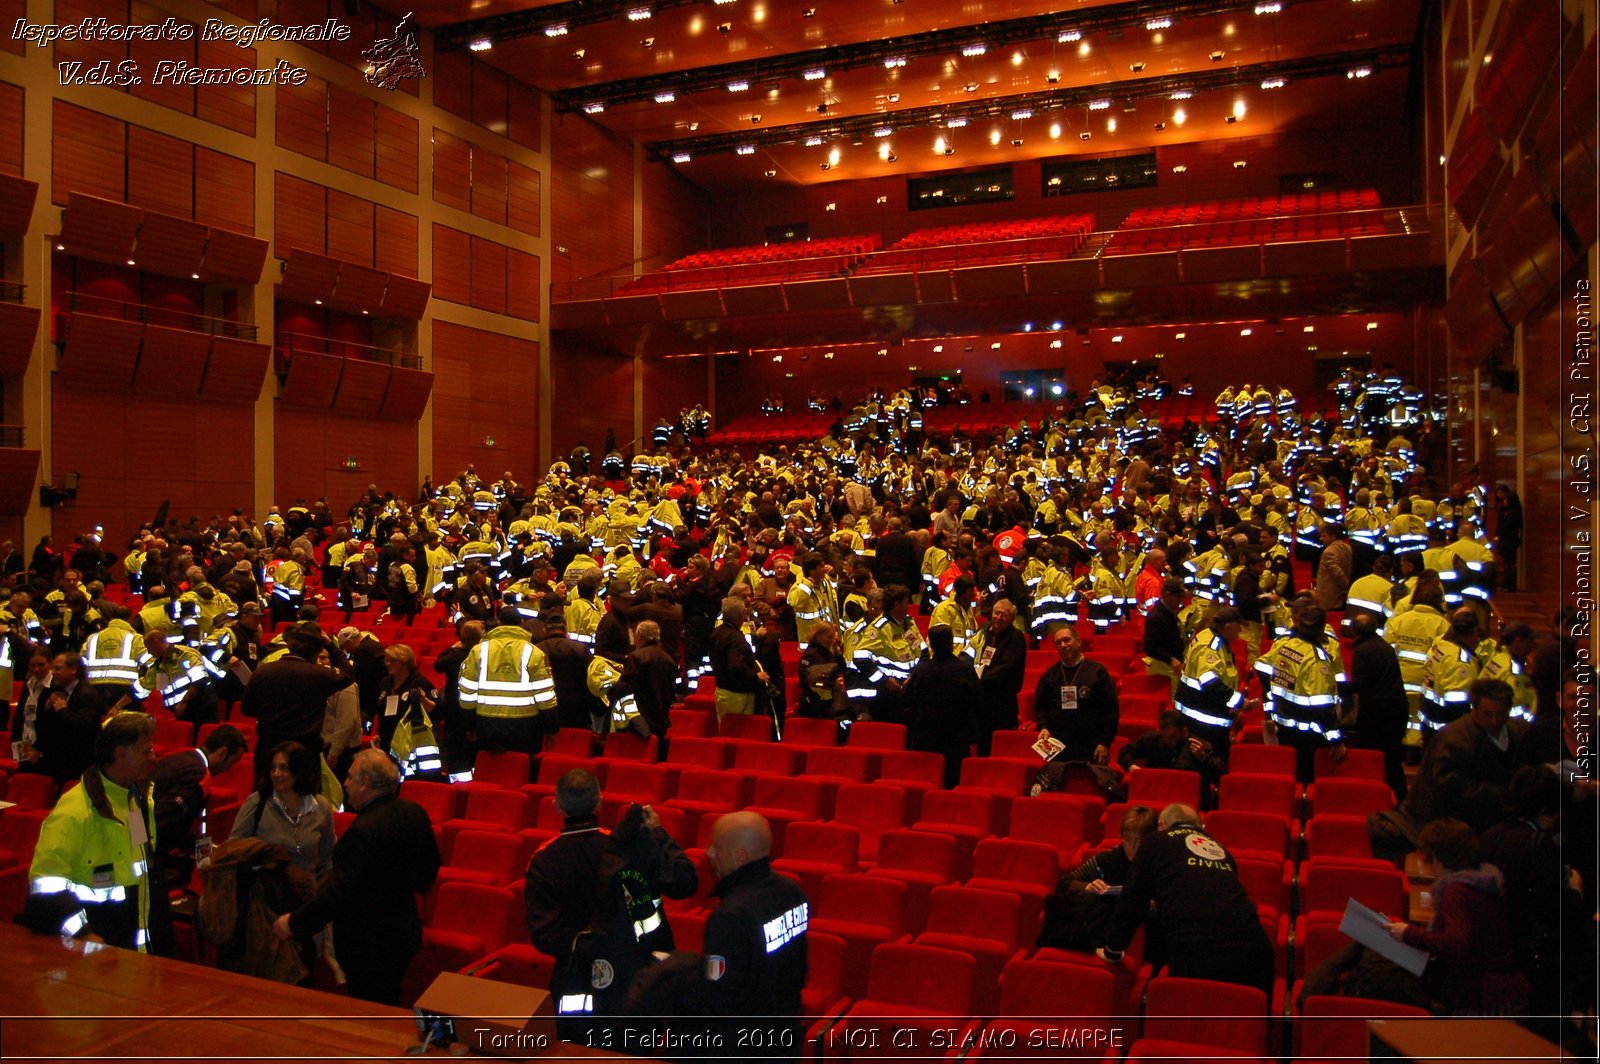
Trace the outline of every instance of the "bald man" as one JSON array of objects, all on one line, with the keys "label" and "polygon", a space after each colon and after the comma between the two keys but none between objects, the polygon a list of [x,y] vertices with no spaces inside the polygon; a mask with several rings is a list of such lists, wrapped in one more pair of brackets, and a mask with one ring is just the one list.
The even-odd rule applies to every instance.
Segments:
[{"label": "bald man", "polygon": [[[750,811],[726,814],[716,821],[706,857],[720,880],[717,890],[721,902],[705,923],[702,979],[687,992],[683,1012],[708,1017],[708,1031],[721,1035],[722,1050],[737,1056],[765,1055],[798,1060],[801,1041],[797,1022],[808,965],[807,939],[809,904],[800,886],[771,870],[772,829],[764,817]],[[774,1039],[780,1044],[753,1049],[740,1047],[739,1033],[749,1028],[751,1018],[760,1017],[764,1026],[793,1028],[795,1037]]]}]

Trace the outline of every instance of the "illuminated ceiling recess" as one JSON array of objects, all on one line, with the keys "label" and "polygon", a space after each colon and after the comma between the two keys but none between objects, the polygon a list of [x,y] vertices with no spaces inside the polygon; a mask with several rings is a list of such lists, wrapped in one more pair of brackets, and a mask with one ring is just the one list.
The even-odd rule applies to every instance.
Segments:
[{"label": "illuminated ceiling recess", "polygon": [[[1339,129],[1403,121],[1404,98],[1425,6],[1422,0],[1194,0],[1166,3],[1080,1],[1067,10],[1056,0],[860,0],[790,4],[769,0],[424,0],[376,0],[397,16],[413,9],[441,53],[474,50],[474,57],[550,94],[558,115],[581,114],[710,188],[758,180],[775,167],[787,182],[817,182],[887,173],[938,171],[1072,153],[1099,155],[1303,130]],[[888,129],[892,150],[882,151],[873,132]],[[1173,120],[1178,100],[1187,121]],[[827,156],[842,144],[842,160]]]}]

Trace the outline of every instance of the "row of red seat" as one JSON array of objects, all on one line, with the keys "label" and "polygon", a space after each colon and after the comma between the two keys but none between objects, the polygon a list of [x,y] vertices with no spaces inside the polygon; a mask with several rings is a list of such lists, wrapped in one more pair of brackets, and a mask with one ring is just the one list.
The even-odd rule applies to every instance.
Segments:
[{"label": "row of red seat", "polygon": [[924,228],[912,231],[890,246],[889,250],[936,247],[940,246],[1018,240],[1055,235],[1086,234],[1094,230],[1095,216],[1087,212],[1000,221]]},{"label": "row of red seat", "polygon": [[1350,236],[1377,235],[1388,231],[1382,221],[1367,216],[1345,217],[1330,215],[1314,219],[1188,224],[1172,228],[1123,230],[1115,234],[1107,241],[1103,253],[1108,255],[1166,251],[1193,248],[1219,247],[1343,238]]},{"label": "row of red seat", "polygon": [[661,270],[681,270],[784,261],[830,255],[862,255],[877,250],[881,245],[881,235],[871,234],[824,238],[707,250],[682,257],[664,266]]},{"label": "row of red seat", "polygon": [[1344,189],[1289,194],[1137,208],[1130,212],[1120,228],[1179,225],[1197,222],[1292,215],[1336,211],[1376,209],[1381,205],[1374,189]]}]

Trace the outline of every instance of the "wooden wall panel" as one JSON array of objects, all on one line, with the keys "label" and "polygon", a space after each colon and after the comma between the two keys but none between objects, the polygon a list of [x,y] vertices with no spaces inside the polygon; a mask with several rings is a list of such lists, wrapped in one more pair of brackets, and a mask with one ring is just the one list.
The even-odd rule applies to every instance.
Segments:
[{"label": "wooden wall panel", "polygon": [[540,261],[538,257],[512,248],[507,251],[507,275],[506,314],[532,321],[540,321],[540,307],[542,291]]},{"label": "wooden wall panel", "polygon": [[473,236],[471,240],[471,305],[477,308],[502,313],[506,312],[507,248],[496,242]]},{"label": "wooden wall panel", "polygon": [[253,163],[202,146],[195,148],[194,171],[194,220],[202,224],[248,235],[254,235],[255,196]]},{"label": "wooden wall panel", "polygon": [[506,122],[508,106],[507,75],[486,63],[474,61],[472,65],[472,109],[471,120],[486,129],[503,135],[507,132]]},{"label": "wooden wall panel", "polygon": [[274,238],[275,252],[279,258],[286,257],[291,249],[297,247],[320,254],[325,250],[327,241],[326,191],[322,186],[279,172],[275,175],[276,187],[274,214],[276,230]]},{"label": "wooden wall panel", "polygon": [[[81,473],[77,503],[54,514],[56,537],[69,538],[97,523],[127,532],[152,520],[160,504],[168,501],[170,515],[181,521],[200,514],[203,519],[253,505],[252,407],[242,404],[175,400],[127,394],[98,394],[90,390],[56,389],[54,396],[54,468],[43,472],[53,483],[73,471]],[[152,426],[160,426],[161,446],[150,446]]]},{"label": "wooden wall panel", "polygon": [[[188,40],[131,41],[127,45],[128,58],[137,63],[142,79],[140,83],[129,87],[128,91],[131,95],[186,114],[194,114],[195,92],[194,87],[168,80],[161,84],[156,83],[154,76],[158,63],[165,60],[195,63],[199,33]],[[168,12],[138,0],[133,0],[128,17],[132,24],[158,24],[173,16]],[[240,65],[236,57],[228,63],[229,67]],[[185,19],[177,20],[191,26]]]},{"label": "wooden wall panel", "polygon": [[[127,0],[58,0],[54,7],[54,22],[58,24],[77,24],[88,18],[103,18],[113,25],[127,24],[129,17]],[[107,59],[113,67],[127,55],[126,45],[117,41],[81,40],[59,41],[54,45],[54,60],[57,65],[77,61],[88,67]]]},{"label": "wooden wall panel", "polygon": [[56,99],[53,110],[53,166],[52,199],[58,205],[65,205],[69,193],[75,191],[119,201],[123,201],[125,184],[125,126],[120,121]]},{"label": "wooden wall panel", "polygon": [[[410,491],[420,480],[416,468],[417,428],[415,423],[386,422],[288,406],[276,403],[275,428],[279,445],[274,491],[283,506],[324,497],[337,506],[337,500],[358,498],[369,483]],[[357,458],[357,469],[346,469],[346,458]]]},{"label": "wooden wall panel", "polygon": [[327,161],[328,102],[327,82],[309,75],[304,85],[276,88],[277,99],[275,143],[280,147],[315,159]]},{"label": "wooden wall panel", "polygon": [[194,197],[194,145],[138,126],[129,126],[127,133],[127,202],[157,212],[183,218],[192,218]]},{"label": "wooden wall panel", "polygon": [[[247,136],[254,136],[256,129],[256,96],[260,89],[253,86],[196,86],[194,112],[197,117]],[[197,65],[204,67],[231,67],[254,68],[258,66],[257,49],[241,49],[229,42],[199,41],[197,45]],[[254,8],[254,0],[240,0],[240,5]],[[247,21],[255,21],[255,15],[245,16]]]},{"label": "wooden wall panel", "polygon": [[413,117],[380,104],[376,111],[375,176],[377,180],[408,193],[415,193],[418,189],[418,121]]},{"label": "wooden wall panel", "polygon": [[328,85],[328,137],[327,160],[330,164],[365,177],[373,177],[376,134],[376,101],[334,85]]},{"label": "wooden wall panel", "polygon": [[700,404],[708,404],[707,360],[703,357],[665,360],[644,360],[639,364],[642,375],[642,420],[648,431],[661,417],[667,417],[675,423],[679,411]]},{"label": "wooden wall panel", "polygon": [[508,161],[507,188],[507,211],[506,224],[519,232],[538,237],[540,231],[541,173],[515,161]]},{"label": "wooden wall panel", "polygon": [[551,132],[552,243],[568,247],[567,263],[552,280],[562,281],[623,270],[634,259],[631,211],[620,207],[633,201],[632,146],[624,139],[605,131],[580,115],[561,115]]},{"label": "wooden wall panel", "polygon": [[434,105],[447,112],[471,120],[472,76],[472,61],[465,51],[436,52],[434,56],[434,68],[430,73]]},{"label": "wooden wall panel", "polygon": [[584,402],[553,402],[551,426],[552,454],[565,455],[580,441],[599,454],[608,429],[614,432],[618,441],[627,441],[632,435],[633,362],[631,358],[614,352],[589,348],[558,338],[551,354],[552,394],[557,397],[583,395]]},{"label": "wooden wall panel", "polygon": [[433,227],[432,251],[433,293],[435,298],[468,305],[471,301],[472,289],[472,259],[470,238],[466,233],[435,223]]},{"label": "wooden wall panel", "polygon": [[369,267],[374,262],[374,204],[364,199],[330,188],[327,192],[328,215],[327,236],[327,254],[331,257]]},{"label": "wooden wall panel", "polygon": [[[0,0],[0,25],[14,26],[17,20],[26,16],[26,0]],[[9,34],[0,34],[0,50],[21,56],[25,53],[26,46],[23,41],[15,39]]]},{"label": "wooden wall panel", "polygon": [[24,124],[23,113],[25,94],[20,86],[0,81],[0,174],[19,176],[23,174],[24,152]]},{"label": "wooden wall panel", "polygon": [[469,463],[479,468],[510,469],[516,472],[532,469],[537,437],[536,424],[529,411],[537,409],[538,344],[436,320],[434,327],[433,472],[436,478],[457,473]]},{"label": "wooden wall panel", "polygon": [[477,216],[498,224],[505,224],[507,216],[507,161],[497,153],[475,146],[473,150],[473,158],[471,192],[471,211]]},{"label": "wooden wall panel", "polygon": [[518,144],[535,151],[539,151],[542,141],[542,109],[539,95],[535,90],[519,81],[511,80],[509,88],[509,138]]},{"label": "wooden wall panel", "polygon": [[434,202],[466,212],[472,209],[472,154],[470,142],[456,137],[441,129],[434,128],[432,140],[432,195]]},{"label": "wooden wall panel", "polygon": [[382,271],[414,278],[418,273],[418,256],[419,252],[418,221],[414,215],[379,204],[375,208],[375,241],[374,266]]}]

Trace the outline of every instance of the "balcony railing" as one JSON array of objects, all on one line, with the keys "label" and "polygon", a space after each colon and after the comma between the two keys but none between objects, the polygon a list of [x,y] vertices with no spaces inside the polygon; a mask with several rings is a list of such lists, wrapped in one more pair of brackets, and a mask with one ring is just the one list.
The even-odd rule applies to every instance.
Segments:
[{"label": "balcony railing", "polygon": [[[1020,239],[972,242],[915,248],[888,248],[848,259],[850,276],[942,270],[974,266],[1230,246],[1241,246],[1385,234],[1412,234],[1438,231],[1445,221],[1438,207],[1427,205],[1407,206],[1188,220],[1183,223],[1102,230],[1087,234],[1038,235]],[[625,296],[775,283],[819,277],[816,260],[798,259],[772,263],[744,264],[688,270],[594,277],[552,284],[552,300],[557,303]]]},{"label": "balcony railing", "polygon": [[394,349],[297,333],[280,333],[277,337],[276,350],[280,372],[292,360],[296,352],[306,352],[378,363],[400,368],[419,370],[423,368],[421,356]]},{"label": "balcony railing", "polygon": [[64,336],[61,326],[64,312],[78,312],[224,337],[253,341],[257,338],[258,330],[256,325],[199,314],[109,298],[102,296],[69,291],[55,294],[55,308],[57,312],[58,339]]}]

